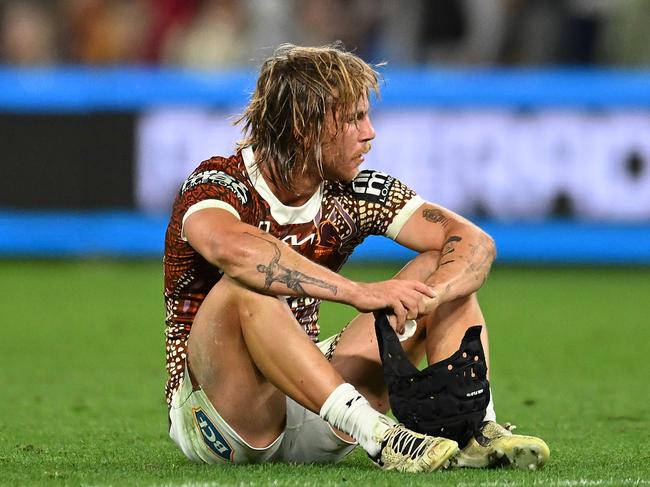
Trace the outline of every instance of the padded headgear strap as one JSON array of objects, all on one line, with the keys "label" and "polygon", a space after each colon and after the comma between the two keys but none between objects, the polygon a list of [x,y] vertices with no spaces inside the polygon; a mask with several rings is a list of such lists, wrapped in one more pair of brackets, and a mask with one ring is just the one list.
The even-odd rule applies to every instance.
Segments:
[{"label": "padded headgear strap", "polygon": [[419,371],[410,361],[402,347],[394,330],[389,324],[385,313],[377,313],[375,324],[385,381],[388,389],[391,408],[396,418],[407,427],[417,432],[444,437],[457,441],[462,448],[482,424],[490,397],[490,393],[485,358],[480,339],[481,326],[470,327],[466,332],[458,351],[448,358]]}]

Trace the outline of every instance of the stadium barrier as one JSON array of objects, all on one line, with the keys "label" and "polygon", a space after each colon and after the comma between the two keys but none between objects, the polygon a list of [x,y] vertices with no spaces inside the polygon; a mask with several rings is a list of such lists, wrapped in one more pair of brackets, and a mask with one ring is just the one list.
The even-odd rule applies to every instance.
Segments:
[{"label": "stadium barrier", "polygon": [[[647,71],[552,70],[386,70],[382,98],[377,102],[376,121],[383,134],[375,145],[376,165],[416,185],[430,180],[433,172],[437,183],[415,188],[426,197],[469,215],[488,215],[479,222],[496,238],[501,262],[628,264],[650,264],[650,79]],[[106,256],[160,256],[168,205],[178,182],[204,154],[186,149],[201,144],[206,152],[232,138],[226,115],[240,111],[254,85],[254,71],[212,73],[140,68],[112,68],[18,69],[0,68],[0,133],[4,145],[0,186],[0,257]],[[355,255],[356,260],[403,259],[410,255],[385,239],[369,238]],[[396,168],[392,150],[414,164]],[[431,137],[444,130],[446,137]],[[418,132],[425,125],[429,133]]]},{"label": "stadium barrier", "polygon": [[[88,212],[47,212],[1,211],[0,216],[0,256],[20,258],[25,257],[130,257],[162,258],[164,239],[167,222],[167,216],[124,211]],[[612,264],[633,265],[650,263],[650,224],[607,224],[557,220],[541,222],[502,222],[477,220],[477,223],[496,240],[499,263],[571,264]],[[404,261],[415,254],[386,238],[368,237],[352,256],[351,261]]]},{"label": "stadium barrier", "polygon": [[[173,70],[156,68],[15,68],[0,67],[0,112],[31,113],[83,113],[102,111],[139,111],[160,106],[241,107],[254,87],[255,74],[252,70],[214,72]],[[543,108],[547,107],[594,108],[650,108],[649,72],[642,70],[602,70],[571,68],[550,70],[538,69],[389,69],[383,69],[381,107],[401,107],[411,106],[478,107]]]}]

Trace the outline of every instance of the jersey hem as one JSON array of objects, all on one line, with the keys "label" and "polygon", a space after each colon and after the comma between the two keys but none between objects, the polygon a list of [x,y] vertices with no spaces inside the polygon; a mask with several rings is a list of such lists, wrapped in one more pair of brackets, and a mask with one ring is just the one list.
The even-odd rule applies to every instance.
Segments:
[{"label": "jersey hem", "polygon": [[240,220],[242,219],[236,209],[231,205],[220,200],[212,199],[206,199],[208,200],[203,200],[189,207],[182,218],[181,233],[181,239],[184,241],[188,241],[184,233],[184,226],[188,217],[201,210],[209,208],[214,208],[226,210]]},{"label": "jersey hem", "polygon": [[417,195],[416,195],[407,202],[388,227],[384,235],[394,240],[395,240],[403,227],[410,218],[421,205],[425,203],[424,199]]}]

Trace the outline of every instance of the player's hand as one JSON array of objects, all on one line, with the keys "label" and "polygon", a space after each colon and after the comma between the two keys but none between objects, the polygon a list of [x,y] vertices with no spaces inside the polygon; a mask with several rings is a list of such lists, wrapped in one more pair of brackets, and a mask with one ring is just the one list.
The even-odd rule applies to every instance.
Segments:
[{"label": "player's hand", "polygon": [[422,310],[419,316],[427,315],[433,313],[441,303],[440,296],[433,288],[429,288],[433,291],[433,296],[425,298]]},{"label": "player's hand", "polygon": [[405,321],[415,319],[427,313],[429,309],[435,309],[434,303],[436,294],[429,286],[419,281],[401,280],[394,279],[372,283],[359,283],[360,291],[355,297],[354,302],[350,303],[361,312],[370,312],[387,308],[392,310],[393,317],[389,316],[389,321],[399,335],[405,332]]}]

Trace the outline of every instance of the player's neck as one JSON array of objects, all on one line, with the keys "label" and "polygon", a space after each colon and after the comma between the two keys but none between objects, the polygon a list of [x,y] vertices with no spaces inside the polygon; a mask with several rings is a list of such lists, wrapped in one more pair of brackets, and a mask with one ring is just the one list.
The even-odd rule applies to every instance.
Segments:
[{"label": "player's neck", "polygon": [[301,206],[307,202],[318,190],[320,183],[312,184],[296,184],[296,187],[291,191],[277,186],[269,179],[265,177],[267,184],[276,197],[285,205],[290,206]]},{"label": "player's neck", "polygon": [[266,170],[261,170],[262,174],[267,184],[275,196],[286,206],[301,206],[307,202],[318,190],[322,181],[318,176],[303,175],[302,177],[294,178],[294,188],[290,190],[275,184]]}]

